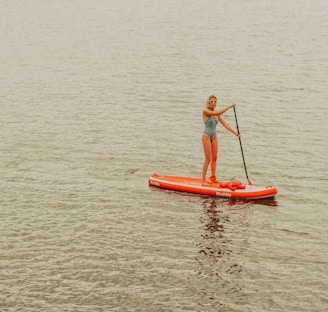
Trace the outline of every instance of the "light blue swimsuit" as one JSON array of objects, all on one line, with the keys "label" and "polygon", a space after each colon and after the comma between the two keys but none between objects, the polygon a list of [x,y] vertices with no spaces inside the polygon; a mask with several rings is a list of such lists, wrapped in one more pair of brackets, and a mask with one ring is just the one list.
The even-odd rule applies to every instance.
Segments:
[{"label": "light blue swimsuit", "polygon": [[208,118],[205,123],[205,128],[203,133],[209,136],[212,142],[216,135],[216,126],[218,122],[218,119],[216,118],[211,117],[213,116],[208,116]]}]

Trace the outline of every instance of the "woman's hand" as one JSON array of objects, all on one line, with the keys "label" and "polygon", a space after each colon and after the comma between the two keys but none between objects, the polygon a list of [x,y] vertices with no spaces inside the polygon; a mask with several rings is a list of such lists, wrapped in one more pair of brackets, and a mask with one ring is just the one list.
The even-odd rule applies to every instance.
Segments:
[{"label": "woman's hand", "polygon": [[229,106],[232,108],[234,108],[236,105],[236,103],[233,103]]}]

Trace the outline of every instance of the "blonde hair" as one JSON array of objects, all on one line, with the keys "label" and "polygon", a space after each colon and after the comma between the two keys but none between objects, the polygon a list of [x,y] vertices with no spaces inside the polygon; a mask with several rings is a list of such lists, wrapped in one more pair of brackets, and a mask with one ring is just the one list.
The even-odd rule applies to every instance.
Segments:
[{"label": "blonde hair", "polygon": [[210,102],[210,101],[213,97],[216,101],[217,99],[215,95],[210,95],[207,100],[206,103],[206,108],[209,108]]}]

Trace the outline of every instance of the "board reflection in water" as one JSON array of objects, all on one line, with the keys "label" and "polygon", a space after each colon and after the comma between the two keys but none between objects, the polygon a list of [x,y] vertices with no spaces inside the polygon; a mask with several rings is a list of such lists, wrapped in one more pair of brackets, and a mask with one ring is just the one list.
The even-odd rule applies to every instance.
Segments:
[{"label": "board reflection in water", "polygon": [[[208,198],[202,203],[203,213],[200,218],[200,238],[197,244],[199,250],[197,258],[198,264],[198,297],[197,306],[204,308],[220,308],[220,311],[230,311],[228,307],[234,297],[234,302],[238,302],[240,297],[240,304],[243,305],[248,303],[243,294],[244,283],[243,278],[248,275],[243,266],[243,255],[249,246],[248,237],[248,233],[251,222],[251,216],[253,212],[254,203],[243,201],[233,201],[218,199]],[[278,203],[272,200],[262,203],[269,206],[274,206]]]}]

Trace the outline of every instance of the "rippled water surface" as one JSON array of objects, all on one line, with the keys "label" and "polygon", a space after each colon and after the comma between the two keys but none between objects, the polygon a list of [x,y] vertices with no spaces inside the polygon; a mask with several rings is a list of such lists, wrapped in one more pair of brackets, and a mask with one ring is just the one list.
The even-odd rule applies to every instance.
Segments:
[{"label": "rippled water surface", "polygon": [[[328,19],[328,7],[325,0],[175,1],[171,0],[67,1],[14,0],[1,2],[0,115],[0,189],[0,311],[7,311],[274,311],[328,311],[327,187]],[[148,178],[152,173],[195,176],[201,176],[203,153],[200,139],[203,128],[201,111],[209,94],[217,94],[220,108],[235,101],[249,178],[256,185],[275,185],[280,192],[274,200],[245,202],[176,193],[148,187]],[[221,180],[246,180],[238,140],[220,126],[218,132],[220,144],[218,175]],[[224,118],[235,127],[233,111],[228,111]]]}]

